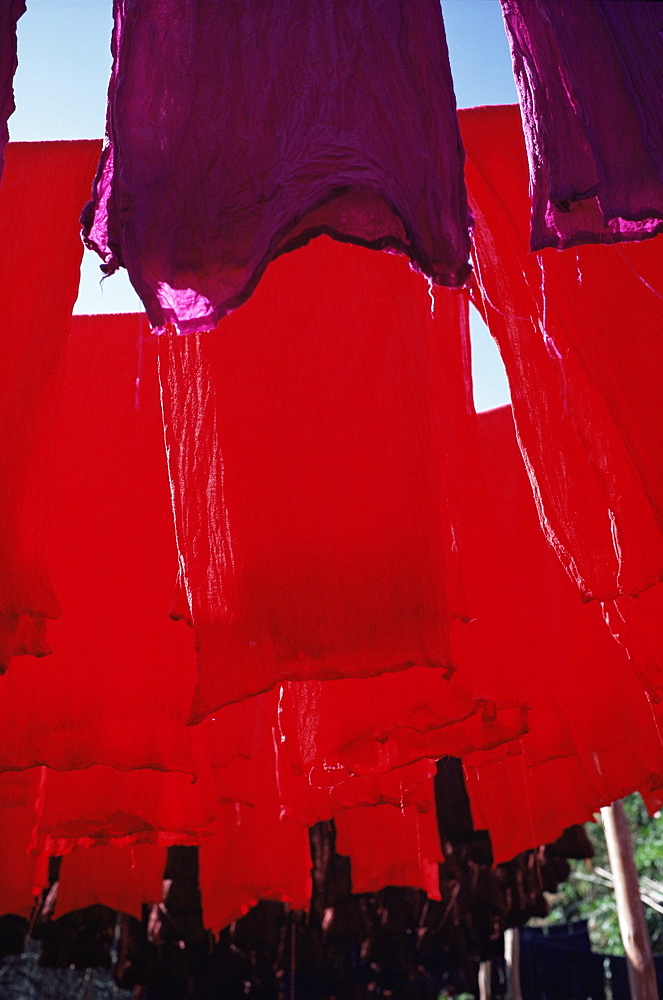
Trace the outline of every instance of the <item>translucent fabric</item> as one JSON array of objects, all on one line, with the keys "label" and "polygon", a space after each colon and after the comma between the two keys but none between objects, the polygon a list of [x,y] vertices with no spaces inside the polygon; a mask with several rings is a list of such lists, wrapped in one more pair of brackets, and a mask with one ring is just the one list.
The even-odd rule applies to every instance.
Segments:
[{"label": "translucent fabric", "polygon": [[226,320],[216,335],[159,338],[164,421],[179,550],[181,600],[174,612],[193,621],[199,658],[199,680],[190,717],[194,723],[222,705],[269,688],[282,680],[373,675],[418,664],[444,670],[449,665],[448,628],[452,615],[465,613],[454,534],[459,515],[455,488],[468,453],[467,302],[460,294],[438,290],[433,316],[428,294],[403,257],[379,254],[322,239],[274,263],[251,302]]},{"label": "translucent fabric", "polygon": [[335,817],[337,853],[350,856],[353,893],[372,893],[389,886],[404,886],[423,889],[431,899],[440,899],[438,865],[443,859],[435,809],[423,813],[411,805],[400,809],[387,805],[371,808],[357,808],[346,810]]},{"label": "translucent fabric", "polygon": [[13,87],[13,79],[17,66],[17,38],[16,31],[18,19],[25,13],[26,7],[25,0],[5,0],[0,9],[0,180],[2,176],[4,165],[4,151],[9,137],[8,128],[8,119],[15,110]]},{"label": "translucent fabric", "polygon": [[641,240],[663,230],[663,112],[660,96],[663,91],[663,3],[640,0],[501,0],[518,91],[529,159],[532,200],[531,249],[568,247],[583,243]]},{"label": "translucent fabric", "polygon": [[608,600],[620,594],[636,594],[655,583],[663,573],[663,477],[659,474],[663,457],[663,395],[660,391],[660,330],[663,319],[663,299],[659,285],[663,262],[663,242],[654,240],[636,245],[579,247],[576,252],[529,254],[527,164],[517,107],[493,107],[461,112],[460,119],[468,157],[466,177],[475,220],[474,245],[477,279],[476,300],[499,347],[507,372],[519,442],[528,468],[543,530],[585,598]]},{"label": "translucent fabric", "polygon": [[166,848],[146,845],[138,845],[130,847],[99,847],[76,850],[63,857],[60,869],[56,908],[56,916],[61,916],[68,912],[97,904],[101,904],[121,912],[130,914],[140,921],[143,917],[143,903],[160,903],[162,896],[163,875],[166,862]]},{"label": "translucent fabric", "polygon": [[156,330],[172,325],[183,332],[207,331],[251,294],[271,259],[323,233],[373,248],[402,250],[433,282],[459,286],[469,274],[468,218],[462,177],[463,160],[441,11],[437,0],[420,0],[415,6],[403,0],[361,0],[350,5],[334,0],[319,0],[314,7],[290,0],[215,5],[196,0],[151,0],[138,4],[115,0],[114,61],[108,98],[107,142],[98,170],[93,199],[83,215],[85,240],[103,258],[106,273],[125,266]]},{"label": "translucent fabric", "polygon": [[[528,732],[510,745],[467,755],[464,759],[475,828],[489,828],[497,862],[505,861],[521,850],[554,840],[565,826],[586,821],[597,808],[639,788],[658,788],[663,782],[663,762],[659,711],[648,692],[660,682],[661,655],[650,658],[646,621],[631,620],[631,632],[612,637],[597,601],[584,604],[540,532],[535,505],[517,446],[510,410],[506,408],[479,415],[483,467],[491,498],[483,520],[484,554],[488,554],[495,574],[492,581],[477,573],[474,578],[476,620],[457,630],[454,645],[459,673],[488,656],[498,674],[518,675],[528,708]],[[518,639],[504,646],[503,620]],[[648,603],[643,610],[644,615],[657,607]]]},{"label": "translucent fabric", "polygon": [[[75,317],[68,342],[66,374],[59,376],[60,405],[56,417],[37,411],[45,435],[48,428],[49,463],[39,466],[39,485],[48,510],[47,545],[48,565],[61,606],[61,618],[50,623],[54,654],[42,660],[25,659],[0,678],[0,768],[24,768],[43,763],[60,770],[103,764],[120,768],[151,767],[196,773],[191,731],[184,725],[196,677],[192,630],[169,619],[177,561],[156,374],[156,344],[141,342],[149,328],[143,316]],[[12,178],[8,168],[3,193]]]},{"label": "translucent fabric", "polygon": [[[3,354],[0,375],[0,559],[0,672],[5,670],[13,654],[45,654],[49,648],[45,632],[45,619],[57,616],[60,610],[43,560],[45,500],[43,489],[50,434],[62,384],[71,313],[78,289],[82,248],[76,218],[89,190],[99,149],[98,141],[14,143],[6,147],[6,163],[0,193],[0,238],[4,249],[0,262],[0,313],[3,335]],[[37,289],[34,252],[38,245],[48,257],[48,284]],[[3,53],[9,39],[4,29],[8,11],[18,12],[20,5],[4,3],[0,15],[0,43]],[[58,177],[56,194],[52,178]]]}]

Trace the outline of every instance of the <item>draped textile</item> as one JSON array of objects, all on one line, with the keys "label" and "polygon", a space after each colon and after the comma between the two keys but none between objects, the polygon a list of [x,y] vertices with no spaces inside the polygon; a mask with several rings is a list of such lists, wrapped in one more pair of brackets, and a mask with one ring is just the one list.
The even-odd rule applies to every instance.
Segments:
[{"label": "draped textile", "polygon": [[35,818],[35,798],[38,782],[37,772],[24,772],[19,774],[11,773],[0,773],[0,854],[2,874],[0,881],[0,914],[12,913],[29,918],[35,897],[47,883],[46,874],[39,860],[29,855],[28,845]]},{"label": "draped textile", "polygon": [[507,372],[519,442],[529,471],[543,530],[585,598],[608,600],[619,594],[636,594],[657,582],[663,571],[663,479],[659,473],[663,459],[663,397],[660,391],[660,329],[663,318],[663,300],[659,290],[663,245],[659,239],[636,245],[579,247],[576,252],[528,254],[528,220],[527,165],[517,108],[495,107],[461,112],[460,119],[468,158],[466,176],[475,220],[474,245],[478,289],[476,300],[499,347]]},{"label": "draped textile", "polygon": [[[475,828],[489,828],[497,862],[505,861],[523,849],[554,840],[563,827],[587,820],[598,807],[639,788],[659,788],[663,783],[663,750],[660,734],[660,711],[647,690],[656,691],[661,675],[661,649],[655,660],[642,653],[649,648],[646,641],[625,649],[623,642],[643,635],[634,618],[629,632],[613,637],[596,601],[584,605],[541,533],[529,484],[518,449],[509,407],[479,415],[483,470],[492,496],[483,521],[483,557],[489,559],[496,575],[488,581],[480,571],[474,574],[475,621],[456,630],[454,645],[459,673],[488,656],[497,672],[520,676],[521,688],[528,705],[528,732],[511,744],[467,755],[464,760]],[[503,645],[502,621],[507,621],[517,643]],[[647,599],[663,589],[660,585],[641,597]]]},{"label": "draped textile", "polygon": [[184,725],[196,675],[192,630],[169,619],[177,561],[157,385],[155,343],[141,343],[148,328],[144,316],[75,317],[67,346],[68,358],[57,418],[49,424],[50,474],[40,476],[48,508],[47,559],[62,608],[61,618],[50,623],[54,654],[40,661],[26,659],[0,679],[0,768],[24,768],[43,763],[60,770],[103,764],[121,768],[148,767],[197,773],[191,731]]},{"label": "draped textile", "polygon": [[158,337],[165,427],[180,561],[180,601],[174,613],[191,619],[196,632],[199,678],[190,718],[194,723],[221,706],[289,679],[367,676],[420,664],[443,670],[449,665],[448,626],[452,614],[465,614],[455,533],[459,516],[454,488],[471,450],[467,342],[467,303],[461,295],[440,289],[436,296],[434,317],[426,291],[402,258],[320,240],[273,263],[255,296],[213,336]]},{"label": "draped textile", "polygon": [[423,813],[410,805],[400,809],[387,805],[370,808],[356,808],[343,811],[336,818],[336,851],[351,858],[352,890],[356,893],[372,893],[388,886],[404,886],[423,889],[431,899],[440,899],[438,865],[443,860],[435,809]]},{"label": "draped textile", "polygon": [[97,904],[102,904],[118,911],[127,913],[141,921],[143,914],[143,904],[161,901],[163,876],[166,860],[166,848],[148,845],[137,845],[130,847],[99,847],[75,850],[63,857],[61,862],[56,909],[57,915],[61,916],[68,912]]},{"label": "draped textile", "polygon": [[511,50],[528,152],[532,198],[531,246],[535,251],[544,247],[562,248],[590,242],[612,242],[644,239],[663,230],[663,111],[660,98],[663,91],[663,3],[640,0],[500,0]]},{"label": "draped textile", "polygon": [[468,217],[462,176],[463,160],[441,10],[436,0],[420,0],[415,6],[403,0],[360,0],[348,6],[339,0],[320,0],[313,7],[291,0],[214,5],[197,0],[152,0],[138,4],[115,0],[114,62],[108,96],[107,143],[99,166],[93,197],[83,216],[85,241],[103,258],[106,273],[125,265],[155,329],[171,324],[184,333],[208,330],[251,295],[271,259],[322,233],[377,249],[398,249],[437,284],[460,285],[469,273]]},{"label": "draped textile", "polygon": [[[48,653],[45,619],[56,617],[60,610],[43,560],[45,500],[43,487],[50,432],[62,385],[67,337],[78,288],[82,250],[76,218],[88,194],[99,149],[98,141],[11,143],[5,151],[6,165],[0,190],[0,332],[3,352],[0,376],[0,512],[0,670],[4,671],[13,655]],[[47,253],[48,263],[44,275],[35,277],[35,246]],[[18,6],[3,4],[2,19]],[[9,38],[0,29],[0,45],[4,48]],[[57,177],[57,195],[52,185]]]},{"label": "draped textile", "polygon": [[13,80],[17,65],[17,21],[25,13],[26,7],[25,0],[5,0],[0,9],[0,180],[2,176],[4,165],[4,152],[9,136],[7,121],[15,109],[13,89]]}]

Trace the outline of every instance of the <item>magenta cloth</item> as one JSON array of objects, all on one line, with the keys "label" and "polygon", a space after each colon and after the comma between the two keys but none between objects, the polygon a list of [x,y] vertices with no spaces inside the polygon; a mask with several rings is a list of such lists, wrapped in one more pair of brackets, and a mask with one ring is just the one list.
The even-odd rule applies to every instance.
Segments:
[{"label": "magenta cloth", "polygon": [[350,5],[342,0],[267,0],[213,4],[199,0],[115,0],[114,62],[108,98],[107,138],[90,203],[83,213],[84,239],[103,258],[106,273],[125,265],[155,329],[171,324],[184,333],[208,330],[252,293],[270,260],[322,233],[372,248],[402,251],[436,283],[458,287],[469,274],[468,214],[463,177],[463,158],[443,23],[438,0],[355,0]]},{"label": "magenta cloth", "polygon": [[15,110],[15,106],[13,90],[13,80],[17,65],[17,37],[16,32],[18,19],[25,13],[26,7],[25,0],[5,0],[0,6],[0,179],[4,168],[4,150],[9,138],[8,125],[8,119]]},{"label": "magenta cloth", "polygon": [[531,248],[562,248],[584,243],[632,241],[652,236],[663,230],[663,3],[638,0],[501,0],[511,50],[529,156],[532,199]]}]

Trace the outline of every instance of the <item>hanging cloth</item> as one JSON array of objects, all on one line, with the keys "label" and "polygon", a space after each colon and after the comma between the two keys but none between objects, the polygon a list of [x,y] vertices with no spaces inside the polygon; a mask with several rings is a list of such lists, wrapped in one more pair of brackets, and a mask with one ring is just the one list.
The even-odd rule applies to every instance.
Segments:
[{"label": "hanging cloth", "polygon": [[138,920],[143,920],[143,904],[161,902],[163,878],[166,861],[166,847],[138,844],[131,847],[96,847],[92,849],[79,849],[65,855],[61,863],[57,896],[56,911],[58,917],[72,911],[99,904],[133,916]]},{"label": "hanging cloth", "polygon": [[26,659],[0,679],[0,768],[23,768],[41,764],[64,770],[102,764],[124,768],[147,767],[196,773],[192,732],[184,725],[195,681],[195,655],[192,630],[169,619],[177,561],[156,372],[156,344],[143,341],[150,330],[143,315],[114,316],[74,317],[69,341],[67,367],[60,385],[61,406],[48,428],[49,472],[41,477],[48,510],[46,555],[62,609],[61,618],[50,623],[53,654],[42,660]]},{"label": "hanging cloth", "polygon": [[663,264],[663,243],[657,239],[636,245],[579,247],[576,252],[528,254],[528,213],[527,164],[517,107],[493,107],[461,112],[460,119],[468,155],[466,175],[475,220],[474,244],[477,278],[476,300],[499,347],[507,371],[520,447],[525,457],[544,532],[586,599],[610,600],[619,594],[635,594],[654,584],[663,574],[663,435],[663,395],[660,391],[660,331],[663,320],[663,297],[659,288]]},{"label": "hanging cloth", "polygon": [[544,247],[562,248],[587,243],[641,240],[663,231],[663,3],[644,0],[501,0],[521,109],[529,161],[532,198],[531,246],[535,251]]},{"label": "hanging cloth", "polygon": [[34,770],[19,773],[7,772],[0,774],[0,857],[2,861],[2,876],[0,880],[0,914],[12,913],[29,918],[33,909],[35,898],[48,883],[46,865],[28,853],[28,846],[35,819],[35,801],[39,779],[38,771]]},{"label": "hanging cloth", "polygon": [[[52,425],[62,387],[67,338],[78,289],[82,249],[76,218],[88,194],[99,150],[98,141],[15,143],[6,147],[6,163],[0,193],[0,329],[2,333],[2,364],[0,372],[0,564],[0,673],[15,654],[45,655],[49,648],[45,632],[45,620],[59,615],[59,606],[44,563],[45,472]],[[17,4],[3,4],[0,16],[0,47],[8,42],[4,21],[8,9],[17,11]],[[35,247],[40,247],[48,254],[48,267],[38,275],[35,270]]]},{"label": "hanging cloth", "polygon": [[156,329],[171,325],[183,332],[207,331],[251,294],[271,260],[322,233],[372,248],[401,250],[435,283],[457,286],[469,274],[468,217],[462,175],[463,157],[442,17],[438,0],[360,0],[349,5],[339,0],[320,0],[311,6],[295,0],[255,0],[214,5],[198,0],[151,0],[138,4],[115,0],[114,61],[108,97],[107,138],[90,204],[83,215],[85,241],[102,256],[107,274],[124,265]]},{"label": "hanging cloth", "polygon": [[385,255],[321,239],[273,263],[252,300],[225,321],[220,334],[158,337],[165,430],[181,569],[181,599],[174,613],[193,622],[199,658],[199,680],[190,718],[194,723],[221,706],[290,679],[368,676],[419,664],[443,671],[449,665],[448,624],[454,614],[466,615],[454,538],[459,505],[453,490],[472,448],[467,431],[471,415],[468,399],[467,302],[460,293],[439,289],[434,305],[402,256]]},{"label": "hanging cloth", "polygon": [[0,180],[2,176],[4,165],[4,153],[9,137],[7,121],[15,109],[13,87],[13,80],[17,65],[17,21],[25,13],[26,7],[25,0],[5,0],[0,9]]}]

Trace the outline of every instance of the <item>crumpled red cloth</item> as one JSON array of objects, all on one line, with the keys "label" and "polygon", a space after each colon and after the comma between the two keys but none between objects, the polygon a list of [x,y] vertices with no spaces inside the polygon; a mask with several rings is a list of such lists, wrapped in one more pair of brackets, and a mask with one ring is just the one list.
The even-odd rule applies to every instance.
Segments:
[{"label": "crumpled red cloth", "polygon": [[[470,594],[475,596],[476,620],[455,629],[454,644],[459,673],[489,657],[497,674],[519,679],[523,698],[529,706],[527,732],[511,743],[464,757],[475,827],[490,830],[496,862],[505,861],[520,851],[555,839],[563,827],[587,820],[597,808],[639,788],[657,789],[663,784],[663,744],[661,738],[661,710],[653,698],[660,689],[663,660],[660,643],[655,653],[652,629],[659,628],[663,584],[653,588],[636,600],[621,598],[613,609],[595,602],[584,603],[541,533],[532,494],[517,445],[509,407],[479,415],[483,468],[491,499],[485,506],[483,555],[492,566],[492,577],[477,571]],[[608,628],[602,614],[612,610],[614,619],[624,607],[621,632]],[[634,613],[642,599],[645,603],[639,616]],[[626,599],[636,606],[627,612]]]},{"label": "crumpled red cloth", "polygon": [[[2,362],[0,374],[0,672],[5,670],[14,654],[44,655],[49,649],[46,633],[46,619],[58,616],[59,606],[45,565],[44,527],[47,508],[44,486],[52,426],[63,381],[71,313],[78,291],[82,248],[76,218],[88,194],[99,150],[98,141],[11,143],[5,150],[5,168],[0,189],[0,238],[4,249],[0,261],[0,304],[2,327]],[[9,8],[16,11],[16,4],[3,4],[0,19],[0,46],[7,44],[3,21]],[[35,270],[35,249],[41,246],[45,261],[42,275]]]},{"label": "crumpled red cloth", "polygon": [[5,0],[0,9],[0,179],[2,178],[4,163],[4,151],[9,137],[8,126],[8,120],[15,109],[13,89],[13,80],[17,65],[17,21],[25,13],[26,7],[25,0]]},{"label": "crumpled red cloth", "polygon": [[500,0],[510,44],[528,152],[532,198],[531,248],[568,247],[583,243],[630,241],[648,238],[663,230],[663,3],[644,0]]},{"label": "crumpled red cloth", "polygon": [[477,284],[476,300],[497,343],[508,375],[518,438],[529,472],[543,530],[585,598],[603,600],[643,591],[663,576],[663,397],[660,388],[660,330],[663,323],[663,240],[616,246],[588,246],[562,253],[546,250],[537,255],[528,252],[529,199],[526,155],[517,107],[493,107],[462,111],[459,116],[467,153],[466,180],[475,221],[474,244]]},{"label": "crumpled red cloth", "polygon": [[166,847],[141,844],[128,847],[99,847],[75,850],[62,857],[59,878],[56,911],[58,917],[68,912],[97,904],[101,904],[121,912],[130,914],[140,921],[143,917],[143,904],[160,902],[162,897],[163,875],[166,863]]},{"label": "crumpled red cloth", "polygon": [[323,233],[372,248],[401,250],[436,283],[459,286],[469,274],[468,216],[463,183],[463,159],[441,10],[437,0],[358,0],[349,5],[339,0],[319,0],[313,6],[292,0],[213,4],[198,0],[148,0],[139,4],[115,0],[114,61],[108,98],[107,137],[91,201],[83,216],[85,241],[102,256],[106,272],[125,266],[156,330],[171,324],[184,333],[208,330],[251,295],[271,259]]},{"label": "crumpled red cloth", "polygon": [[453,615],[466,615],[459,572],[457,483],[471,453],[467,302],[460,293],[438,289],[432,317],[429,295],[403,257],[369,252],[323,238],[273,263],[253,298],[214,334],[158,337],[165,430],[179,550],[181,600],[173,612],[193,622],[199,658],[199,679],[190,718],[195,723],[219,707],[290,679],[369,676],[418,664],[442,671],[449,665],[448,628]]}]

